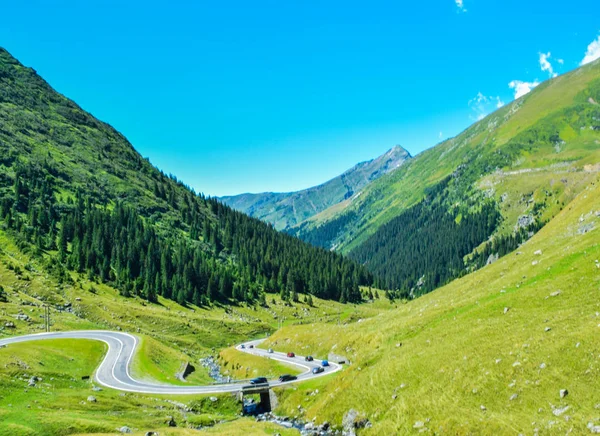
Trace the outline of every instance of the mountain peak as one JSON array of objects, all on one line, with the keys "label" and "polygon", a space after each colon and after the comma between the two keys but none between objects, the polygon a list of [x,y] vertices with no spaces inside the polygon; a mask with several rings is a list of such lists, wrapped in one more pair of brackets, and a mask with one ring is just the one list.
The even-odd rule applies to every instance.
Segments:
[{"label": "mountain peak", "polygon": [[371,182],[403,165],[412,156],[402,147],[398,144],[379,157],[359,163],[340,175],[320,185],[297,192],[281,193],[243,194],[235,196],[222,197],[221,200],[235,209],[239,210],[252,216],[274,224],[277,229],[284,229],[296,226],[324,210],[343,201],[351,198]]},{"label": "mountain peak", "polygon": [[385,154],[404,155],[409,157],[413,157],[412,156],[405,148],[398,144],[394,146]]}]

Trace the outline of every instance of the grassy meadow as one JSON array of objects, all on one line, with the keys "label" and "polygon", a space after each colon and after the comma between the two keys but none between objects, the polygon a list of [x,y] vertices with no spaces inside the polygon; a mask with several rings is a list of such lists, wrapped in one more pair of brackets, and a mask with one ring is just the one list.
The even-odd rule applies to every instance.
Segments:
[{"label": "grassy meadow", "polygon": [[[397,303],[399,308],[362,321],[339,325],[321,324],[288,327],[274,334],[262,347],[272,347],[280,351],[291,349],[325,356],[331,351],[347,356],[353,362],[350,367],[319,387],[302,384],[282,395],[281,412],[292,413],[302,404],[307,416],[339,423],[348,409],[356,409],[374,424],[360,434],[405,434],[425,429],[441,434],[535,434],[586,433],[588,424],[600,425],[600,266],[600,181],[591,184],[549,224],[517,251],[478,271],[414,301]],[[559,394],[564,388],[569,392],[563,399]]]}]

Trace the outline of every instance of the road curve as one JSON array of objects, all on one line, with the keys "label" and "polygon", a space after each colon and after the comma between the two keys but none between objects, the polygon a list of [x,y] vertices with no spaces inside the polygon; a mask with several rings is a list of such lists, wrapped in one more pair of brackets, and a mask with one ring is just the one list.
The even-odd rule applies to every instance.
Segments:
[{"label": "road curve", "polygon": [[[240,391],[248,383],[242,382],[201,386],[178,386],[146,381],[140,381],[133,378],[130,373],[131,360],[136,352],[139,342],[139,338],[127,333],[101,330],[87,331],[54,332],[34,334],[0,339],[0,346],[29,341],[56,339],[82,339],[102,341],[108,345],[108,350],[104,358],[95,372],[94,379],[100,384],[106,387],[122,391],[151,394],[183,395],[190,394],[214,394]],[[265,339],[245,342],[245,349],[241,348],[241,344],[235,347],[240,351],[280,361],[300,368],[304,371],[299,375],[297,380],[289,382],[269,381],[271,387],[279,386],[323,376],[339,371],[341,366],[332,362],[321,374],[312,374],[312,369],[321,365],[317,362],[305,362],[303,357],[288,358],[286,354],[278,352],[271,353],[255,347]],[[254,348],[248,348],[251,344]]]}]

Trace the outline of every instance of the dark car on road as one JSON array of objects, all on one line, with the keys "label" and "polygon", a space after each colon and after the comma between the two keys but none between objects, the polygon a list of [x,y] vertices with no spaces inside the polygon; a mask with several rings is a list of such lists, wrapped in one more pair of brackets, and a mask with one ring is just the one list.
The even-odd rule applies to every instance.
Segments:
[{"label": "dark car on road", "polygon": [[288,352],[287,355],[288,358],[292,358],[295,357],[295,353],[291,352]]},{"label": "dark car on road", "polygon": [[248,348],[253,349],[254,347],[254,345],[250,344],[248,347]]},{"label": "dark car on road", "polygon": [[284,374],[279,377],[279,381],[282,382],[286,382],[290,381],[297,380],[297,376],[292,375],[288,374]]},{"label": "dark car on road", "polygon": [[242,344],[240,348],[243,349],[245,349],[246,348],[244,344]]},{"label": "dark car on road", "polygon": [[251,379],[249,383],[253,385],[263,384],[267,384],[268,382],[268,381],[266,377],[259,377]]},{"label": "dark car on road", "polygon": [[314,374],[318,374],[323,372],[326,370],[322,367],[316,367],[312,369],[312,373]]},{"label": "dark car on road", "polygon": [[305,361],[311,362],[315,359],[311,356],[309,355],[305,357]]}]

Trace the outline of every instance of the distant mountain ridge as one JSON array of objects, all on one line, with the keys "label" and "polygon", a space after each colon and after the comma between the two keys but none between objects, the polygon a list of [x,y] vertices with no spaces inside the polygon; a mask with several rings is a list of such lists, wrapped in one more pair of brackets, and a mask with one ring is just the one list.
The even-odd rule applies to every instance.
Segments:
[{"label": "distant mountain ridge", "polygon": [[235,209],[254,217],[273,224],[277,230],[281,230],[296,226],[315,215],[343,201],[351,198],[369,183],[398,168],[413,157],[402,147],[397,145],[377,158],[359,163],[342,174],[320,185],[296,192],[282,193],[269,192],[254,194],[249,193],[232,196],[225,196],[220,198],[221,201]]}]

